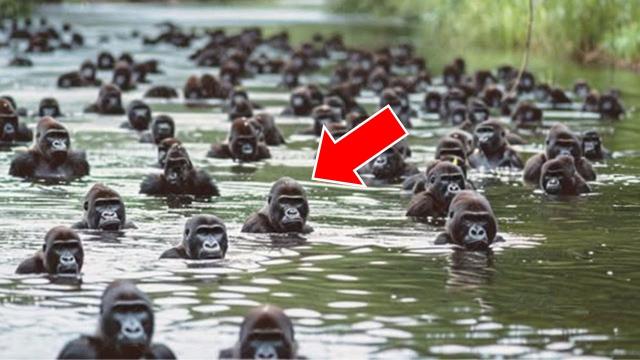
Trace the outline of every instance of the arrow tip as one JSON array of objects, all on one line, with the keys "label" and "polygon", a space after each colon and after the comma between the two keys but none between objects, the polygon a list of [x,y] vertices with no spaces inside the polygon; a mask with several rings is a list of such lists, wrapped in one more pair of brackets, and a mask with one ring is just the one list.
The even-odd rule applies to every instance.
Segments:
[{"label": "arrow tip", "polygon": [[317,153],[317,158],[313,169],[312,180],[320,181],[340,185],[355,187],[366,188],[366,186],[354,168],[345,160],[344,155],[336,151],[336,143],[326,126],[323,126],[323,130],[321,136]]}]

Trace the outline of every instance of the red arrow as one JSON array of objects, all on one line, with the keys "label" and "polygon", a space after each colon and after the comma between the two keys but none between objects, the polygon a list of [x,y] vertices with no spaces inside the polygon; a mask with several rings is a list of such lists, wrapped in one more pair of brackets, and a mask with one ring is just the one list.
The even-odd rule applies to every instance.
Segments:
[{"label": "red arrow", "polygon": [[327,182],[343,185],[362,187],[366,187],[356,170],[383,152],[408,135],[407,131],[389,105],[387,105],[369,118],[344,135],[336,141],[324,126],[319,145],[312,177],[312,180]]}]

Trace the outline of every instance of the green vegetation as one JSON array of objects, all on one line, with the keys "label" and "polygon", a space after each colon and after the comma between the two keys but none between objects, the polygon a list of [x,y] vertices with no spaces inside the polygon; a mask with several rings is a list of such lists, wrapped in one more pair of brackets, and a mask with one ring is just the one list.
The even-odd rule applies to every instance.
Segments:
[{"label": "green vegetation", "polygon": [[6,17],[12,17],[28,15],[31,11],[34,5],[38,3],[43,3],[43,1],[31,0],[0,0],[0,19]]},{"label": "green vegetation", "polygon": [[[522,0],[330,0],[330,7],[336,12],[359,13],[370,13],[380,16],[398,16],[415,25],[417,31],[421,31],[428,47],[446,44],[460,48],[476,47],[506,50],[523,48],[526,38],[528,11],[528,1]],[[545,54],[561,54],[581,62],[614,62],[619,65],[640,65],[640,1],[614,0],[534,0],[534,21],[532,43],[532,51]]]}]

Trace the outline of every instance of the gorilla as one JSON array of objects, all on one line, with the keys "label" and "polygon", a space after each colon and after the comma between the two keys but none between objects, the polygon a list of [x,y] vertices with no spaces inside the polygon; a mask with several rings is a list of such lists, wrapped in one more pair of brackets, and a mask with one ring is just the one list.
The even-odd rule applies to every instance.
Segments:
[{"label": "gorilla", "polygon": [[419,172],[415,166],[406,162],[405,158],[410,154],[410,150],[404,141],[400,141],[380,154],[374,159],[358,170],[359,173],[373,175],[373,179],[368,178],[362,179],[369,185],[384,185],[401,183],[407,178]]},{"label": "gorilla", "polygon": [[145,92],[144,97],[147,98],[153,98],[170,99],[179,97],[178,92],[172,87],[164,85],[158,85],[150,88]]},{"label": "gorilla", "polygon": [[511,147],[506,139],[506,131],[503,125],[497,120],[492,119],[481,123],[476,128],[474,135],[478,146],[469,158],[470,165],[474,168],[481,168],[486,170],[490,170],[498,168],[522,169],[523,163],[517,152]]},{"label": "gorilla", "polygon": [[602,146],[602,140],[598,132],[594,130],[590,130],[583,133],[581,142],[582,148],[583,153],[586,158],[591,161],[601,161],[610,158],[611,156],[610,152]]},{"label": "gorilla", "polygon": [[250,215],[242,227],[242,232],[255,233],[288,233],[292,232],[305,233],[313,232],[313,228],[306,224],[309,213],[309,207],[306,193],[302,186],[292,178],[286,177],[282,177],[273,184],[271,188],[267,199],[267,203],[261,210]]},{"label": "gorilla", "polygon": [[414,189],[414,195],[409,205],[406,216],[423,218],[432,217],[446,217],[450,202],[457,193],[467,188],[465,175],[462,169],[451,162],[436,160],[436,164],[431,166],[426,173],[426,182],[416,182]]},{"label": "gorilla", "polygon": [[321,136],[324,125],[330,130],[336,129],[340,129],[344,128],[344,123],[343,125],[342,119],[329,105],[323,104],[322,105],[316,106],[313,110],[311,116],[314,122],[310,128],[304,129],[300,132],[303,134],[310,135]]},{"label": "gorilla", "polygon": [[181,244],[166,251],[159,258],[176,258],[200,260],[205,259],[220,259],[224,258],[227,251],[228,245],[227,231],[225,226],[221,219],[213,215],[197,215],[190,218],[186,223]]},{"label": "gorilla", "polygon": [[105,51],[100,53],[99,52],[97,59],[97,68],[101,70],[110,70],[114,68],[115,64],[115,59],[111,53]]},{"label": "gorilla", "polygon": [[174,121],[170,116],[166,115],[159,115],[154,117],[153,121],[151,125],[151,131],[143,133],[140,139],[140,142],[145,143],[152,143],[157,145],[163,140],[167,138],[171,138],[175,137],[175,125]]},{"label": "gorilla", "polygon": [[86,229],[115,231],[130,228],[137,228],[134,224],[126,219],[125,206],[119,194],[114,190],[103,184],[98,183],[92,186],[86,195],[83,205],[84,211],[84,218],[72,226],[76,229]]},{"label": "gorilla", "polygon": [[94,63],[89,60],[85,60],[81,65],[79,70],[66,73],[59,76],[57,82],[58,87],[63,88],[81,87],[90,86],[99,86],[103,83],[101,80],[96,78],[96,74],[97,68]]},{"label": "gorilla", "polygon": [[43,117],[47,116],[55,118],[58,118],[62,116],[59,106],[58,102],[55,98],[51,97],[46,97],[40,100],[38,111],[38,116]]},{"label": "gorilla", "polygon": [[515,123],[517,128],[529,129],[533,129],[538,128],[542,126],[543,116],[542,110],[537,107],[534,103],[530,102],[523,102],[518,104],[514,112],[511,116],[512,122]]},{"label": "gorilla", "polygon": [[428,91],[425,95],[423,102],[423,108],[425,112],[430,113],[439,113],[441,107],[442,99],[442,95],[435,91]]},{"label": "gorilla", "polygon": [[275,123],[274,117],[268,113],[264,112],[265,113],[259,113],[254,116],[251,121],[255,126],[266,145],[273,146],[277,146],[285,143],[285,139],[280,130]]},{"label": "gorilla", "polygon": [[10,146],[15,144],[15,142],[27,142],[33,140],[33,132],[28,128],[26,124],[19,122],[18,115],[10,101],[0,97],[0,148]]},{"label": "gorilla", "polygon": [[579,174],[587,181],[592,181],[596,179],[596,174],[590,162],[583,155],[582,148],[578,137],[563,124],[558,123],[551,127],[545,141],[546,148],[544,153],[541,153],[532,157],[526,162],[523,175],[525,182],[535,185],[538,185],[540,181],[541,168],[546,161],[554,158],[560,155],[571,155],[574,159],[574,164]]},{"label": "gorilla", "polygon": [[306,87],[302,86],[297,88],[293,90],[290,97],[289,106],[283,110],[282,115],[307,116],[311,115],[313,108],[312,100],[310,90]]},{"label": "gorilla", "polygon": [[67,343],[58,355],[58,359],[176,359],[175,355],[170,348],[162,344],[152,343],[152,339],[154,331],[154,315],[151,300],[130,281],[126,280],[119,280],[111,283],[105,290],[101,298],[99,326],[95,335],[84,335]]},{"label": "gorilla", "polygon": [[105,115],[121,115],[126,113],[122,105],[121,96],[121,90],[117,86],[110,84],[102,86],[99,92],[97,101],[85,109],[85,112],[102,114]]},{"label": "gorilla", "polygon": [[36,142],[28,151],[18,154],[11,163],[9,173],[10,175],[18,177],[56,181],[70,181],[89,174],[89,166],[84,151],[72,151],[69,134],[65,127],[51,117],[44,117],[38,122],[35,136]]},{"label": "gorilla", "polygon": [[77,233],[70,228],[63,226],[58,226],[49,230],[45,236],[43,247],[36,254],[22,262],[16,270],[16,274],[23,274],[46,273],[53,276],[60,277],[68,277],[79,278],[82,269],[84,254],[81,240]]},{"label": "gorilla", "polygon": [[205,172],[194,167],[187,152],[182,145],[174,144],[169,150],[167,154],[163,173],[149,175],[143,181],[140,188],[140,193],[151,195],[191,195],[200,198],[208,198],[212,196],[219,196],[219,190],[209,175]]},{"label": "gorilla", "polygon": [[248,118],[253,117],[253,107],[250,101],[243,98],[241,98],[235,101],[234,101],[232,106],[229,110],[228,118],[232,121],[237,118],[243,117]]},{"label": "gorilla", "polygon": [[550,195],[573,196],[590,192],[589,186],[576,170],[573,157],[568,155],[560,155],[555,158],[547,161],[542,165],[539,187]]},{"label": "gorilla", "polygon": [[579,79],[575,81],[573,89],[574,94],[579,98],[584,99],[589,94],[591,90],[589,85],[586,81],[582,79]]},{"label": "gorilla", "polygon": [[128,105],[127,109],[127,113],[128,121],[123,123],[121,126],[123,128],[132,129],[138,131],[147,131],[152,118],[152,114],[151,109],[147,104],[140,100],[134,100]]},{"label": "gorilla", "polygon": [[262,141],[259,130],[247,117],[239,117],[234,120],[231,126],[228,138],[227,143],[213,145],[207,154],[208,157],[219,158],[230,158],[235,161],[244,162],[251,162],[266,159],[271,157],[268,147]]},{"label": "gorilla", "polygon": [[132,90],[136,88],[135,81],[133,78],[133,73],[130,65],[124,61],[120,61],[115,67],[113,73],[112,79],[112,83],[117,86],[123,91],[127,91]]},{"label": "gorilla", "polygon": [[159,167],[164,168],[166,160],[166,157],[169,150],[174,144],[181,144],[181,143],[178,139],[171,137],[170,138],[166,138],[161,141],[160,142],[157,147],[158,149],[157,158]]},{"label": "gorilla", "polygon": [[494,242],[504,241],[503,237],[497,234],[498,228],[496,219],[492,209],[489,203],[485,197],[474,191],[468,190],[462,190],[452,200],[449,206],[445,232],[438,235],[435,242],[437,244],[452,244],[470,250],[487,250]]},{"label": "gorilla", "polygon": [[294,338],[294,331],[292,322],[284,312],[278,307],[271,305],[264,305],[252,309],[245,318],[241,326],[239,338],[238,342],[231,348],[223,350],[219,353],[219,359],[302,359],[306,357],[298,356],[298,345]]}]

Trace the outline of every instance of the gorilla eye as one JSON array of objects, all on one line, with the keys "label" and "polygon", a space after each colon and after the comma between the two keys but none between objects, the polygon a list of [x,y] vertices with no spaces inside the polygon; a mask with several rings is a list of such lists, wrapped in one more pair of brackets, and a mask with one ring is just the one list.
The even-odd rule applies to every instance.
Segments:
[{"label": "gorilla eye", "polygon": [[433,177],[430,177],[429,181],[431,184],[435,184],[436,180],[435,176],[431,176]]}]

